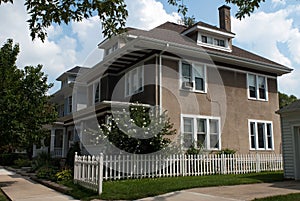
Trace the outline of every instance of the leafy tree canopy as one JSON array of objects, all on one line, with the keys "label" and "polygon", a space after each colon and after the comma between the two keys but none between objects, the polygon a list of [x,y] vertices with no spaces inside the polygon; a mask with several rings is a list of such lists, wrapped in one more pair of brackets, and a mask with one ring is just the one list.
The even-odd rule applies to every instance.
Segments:
[{"label": "leafy tree canopy", "polygon": [[279,92],[278,91],[279,101],[279,107],[282,108],[296,101],[297,99],[297,97],[293,95],[290,95],[290,96],[286,94]]},{"label": "leafy tree canopy", "polygon": [[42,71],[42,66],[38,65],[37,67],[27,66],[22,70],[17,68],[16,62],[19,51],[19,45],[13,45],[13,40],[9,39],[0,50],[0,132],[0,146],[9,145],[13,148],[19,148],[24,149],[31,148],[33,143],[39,142],[45,135],[43,128],[43,125],[51,123],[56,119],[56,114],[54,106],[48,104],[49,97],[46,94],[48,89],[52,87],[52,84],[47,84],[47,76]]},{"label": "leafy tree canopy", "polygon": [[[47,35],[46,29],[53,23],[59,24],[63,23],[67,24],[73,21],[76,22],[81,21],[85,18],[88,18],[97,14],[101,20],[104,36],[111,36],[123,32],[128,14],[125,2],[125,0],[92,0],[94,1],[86,0],[25,0],[25,6],[30,17],[28,21],[29,25],[30,33],[32,40],[39,37],[43,42]],[[259,7],[260,4],[266,0],[225,0],[226,3],[236,4],[239,10],[236,14],[237,19],[241,19],[248,15],[249,16],[255,9]],[[183,2],[183,0],[166,0],[169,4],[177,7],[179,11],[185,18],[188,10],[187,6]],[[0,5],[3,3],[13,3],[15,0],[0,0]]]}]

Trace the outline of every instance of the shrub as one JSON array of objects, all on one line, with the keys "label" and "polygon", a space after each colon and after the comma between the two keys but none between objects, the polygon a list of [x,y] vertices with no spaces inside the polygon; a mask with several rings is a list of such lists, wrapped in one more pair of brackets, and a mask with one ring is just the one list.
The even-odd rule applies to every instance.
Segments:
[{"label": "shrub", "polygon": [[37,155],[37,156],[33,161],[32,165],[32,169],[35,171],[44,166],[47,167],[52,165],[51,161],[52,161],[50,154],[49,154],[45,152],[42,152]]},{"label": "shrub", "polygon": [[39,168],[37,172],[36,176],[41,179],[47,179],[52,181],[56,181],[56,176],[55,176],[57,172],[57,168],[53,167],[44,166],[44,167]]},{"label": "shrub", "polygon": [[73,179],[73,173],[71,169],[67,169],[63,170],[59,172],[57,172],[55,176],[56,176],[56,180],[59,181],[69,181]]},{"label": "shrub", "polygon": [[67,154],[66,163],[67,166],[71,168],[75,167],[74,166],[74,164],[75,152],[77,152],[79,156],[80,154],[81,156],[81,151],[80,147],[79,142],[77,142],[73,144],[70,148]]},{"label": "shrub", "polygon": [[226,155],[233,154],[237,153],[236,152],[236,150],[231,149],[227,148],[222,150],[216,153],[219,155],[224,154]]},{"label": "shrub", "polygon": [[0,165],[9,166],[14,165],[14,161],[16,161],[18,159],[25,159],[27,158],[26,154],[14,153],[7,153],[3,154],[0,154]]},{"label": "shrub", "polygon": [[28,159],[20,159],[20,158],[16,160],[15,159],[14,164],[17,165],[15,166],[19,168],[24,167],[31,167],[31,161]]}]

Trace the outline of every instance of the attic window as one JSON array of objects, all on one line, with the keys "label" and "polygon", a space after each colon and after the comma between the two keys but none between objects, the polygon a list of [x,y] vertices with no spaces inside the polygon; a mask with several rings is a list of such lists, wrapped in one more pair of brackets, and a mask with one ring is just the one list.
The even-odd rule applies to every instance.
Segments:
[{"label": "attic window", "polygon": [[209,36],[201,35],[201,42],[204,43],[210,44],[213,45],[222,47],[226,47],[225,44],[225,40],[211,37]]},{"label": "attic window", "polygon": [[118,49],[118,42],[116,42],[113,46],[105,50],[105,55],[109,55],[110,54]]}]

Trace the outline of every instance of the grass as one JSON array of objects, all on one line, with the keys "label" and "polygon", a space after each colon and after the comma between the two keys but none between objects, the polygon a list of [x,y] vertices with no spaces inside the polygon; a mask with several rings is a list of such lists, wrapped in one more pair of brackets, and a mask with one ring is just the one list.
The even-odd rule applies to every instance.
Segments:
[{"label": "grass", "polygon": [[[111,181],[107,181],[103,183],[103,192],[100,198],[108,200],[131,200],[138,199],[151,196],[154,196],[170,192],[186,189],[200,187],[231,185],[247,184],[268,182],[283,181],[283,172],[264,172],[262,173],[258,173],[235,175],[211,175],[207,176],[187,177],[171,177],[159,178],[139,179],[127,180]],[[68,193],[76,199],[88,200],[92,199],[99,198],[96,193],[87,190],[83,188],[69,182],[64,184],[70,188],[74,189]]]},{"label": "grass", "polygon": [[300,193],[294,193],[296,194],[292,194],[282,195],[270,197],[258,199],[255,199],[255,201],[295,201],[300,200]]},{"label": "grass", "polygon": [[0,188],[0,201],[9,201],[7,197],[5,196],[1,190]]}]

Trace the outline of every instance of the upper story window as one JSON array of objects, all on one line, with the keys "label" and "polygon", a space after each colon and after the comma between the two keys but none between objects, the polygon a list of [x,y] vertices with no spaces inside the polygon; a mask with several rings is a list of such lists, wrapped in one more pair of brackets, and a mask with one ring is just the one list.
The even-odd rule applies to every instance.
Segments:
[{"label": "upper story window", "polygon": [[202,92],[206,92],[206,67],[202,64],[190,64],[182,61],[180,69],[181,75],[181,89],[185,89],[195,91]]},{"label": "upper story window", "polygon": [[99,81],[93,84],[93,91],[94,103],[100,102],[100,82]]},{"label": "upper story window", "polygon": [[117,42],[109,48],[105,50],[105,55],[109,55],[110,54],[118,49],[118,42]]},{"label": "upper story window", "polygon": [[58,114],[59,117],[63,117],[64,115],[64,104],[61,104],[57,106],[57,110]]},{"label": "upper story window", "polygon": [[248,74],[247,77],[248,98],[250,99],[259,100],[263,100],[267,101],[268,99],[267,80],[268,79],[264,76],[257,75],[253,74]]},{"label": "upper story window", "polygon": [[143,88],[144,84],[144,68],[142,65],[141,67],[137,67],[133,69],[125,74],[125,96],[130,96],[141,92],[145,89]]},{"label": "upper story window", "polygon": [[268,121],[250,120],[249,121],[249,131],[250,145],[250,149],[255,150],[272,150],[274,149],[273,140],[273,135],[272,122]]},{"label": "upper story window", "polygon": [[201,33],[201,42],[205,44],[208,44],[213,46],[217,46],[225,48],[229,47],[228,46],[228,45],[225,40],[225,39],[216,38],[211,36],[203,35]]},{"label": "upper story window", "polygon": [[68,113],[72,113],[72,96],[69,96],[68,99]]},{"label": "upper story window", "polygon": [[220,141],[221,141],[220,130],[220,119],[216,117],[210,117],[190,115],[183,115],[182,118],[182,144],[183,148],[187,149],[191,147],[192,146],[202,147],[207,150],[219,150],[221,146]]}]

